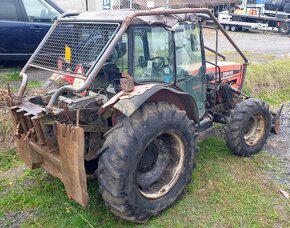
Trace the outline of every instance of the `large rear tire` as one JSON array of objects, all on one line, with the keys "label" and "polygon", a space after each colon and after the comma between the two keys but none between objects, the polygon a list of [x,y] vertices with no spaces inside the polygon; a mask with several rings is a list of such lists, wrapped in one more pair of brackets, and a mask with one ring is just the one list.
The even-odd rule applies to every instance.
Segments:
[{"label": "large rear tire", "polygon": [[258,99],[251,99],[253,98],[240,102],[232,112],[228,120],[228,124],[225,128],[225,139],[227,144],[234,154],[241,156],[249,156],[260,151],[266,142],[270,132],[271,128],[271,115],[269,110],[269,106],[264,102]]},{"label": "large rear tire", "polygon": [[185,112],[178,109],[174,106],[166,103],[148,103],[138,110],[130,117],[124,119],[119,123],[108,133],[103,147],[104,151],[100,158],[97,173],[100,191],[104,200],[114,214],[127,220],[142,223],[147,221],[152,215],[156,215],[174,203],[181,195],[186,185],[191,178],[192,171],[195,166],[195,155],[197,138],[194,129],[194,122],[188,119]]}]

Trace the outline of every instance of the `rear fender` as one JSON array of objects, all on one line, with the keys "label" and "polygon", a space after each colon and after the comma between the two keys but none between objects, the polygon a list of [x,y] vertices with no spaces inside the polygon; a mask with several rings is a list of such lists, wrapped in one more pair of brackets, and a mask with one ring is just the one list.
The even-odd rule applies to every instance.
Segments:
[{"label": "rear fender", "polygon": [[[105,113],[108,109],[113,108],[117,110],[121,113],[127,116],[131,115],[146,102],[153,102],[151,101],[157,102],[162,101],[170,103],[176,105],[180,109],[185,111],[189,119],[193,120],[197,123],[199,122],[199,118],[197,106],[196,101],[188,94],[173,88],[161,85],[151,84],[149,85],[144,85],[136,86],[133,92],[127,93],[125,94],[122,92],[118,94],[110,100],[100,109],[99,114]],[[113,120],[113,123],[116,123],[116,120]]]}]

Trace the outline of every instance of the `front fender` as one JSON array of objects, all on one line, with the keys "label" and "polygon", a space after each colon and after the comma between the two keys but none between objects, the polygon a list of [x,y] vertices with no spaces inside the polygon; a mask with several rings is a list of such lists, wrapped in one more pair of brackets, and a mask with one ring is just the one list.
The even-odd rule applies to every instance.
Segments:
[{"label": "front fender", "polygon": [[193,97],[188,94],[173,88],[167,86],[155,84],[149,84],[147,85],[143,85],[135,86],[134,91],[127,93],[121,92],[116,95],[105,104],[102,107],[99,112],[100,115],[105,112],[112,107],[116,109],[122,113],[127,116],[131,115],[146,102],[155,102],[162,101],[170,103],[175,105],[182,110],[186,112],[188,117],[193,120],[197,123],[199,122],[199,116],[196,102]]}]

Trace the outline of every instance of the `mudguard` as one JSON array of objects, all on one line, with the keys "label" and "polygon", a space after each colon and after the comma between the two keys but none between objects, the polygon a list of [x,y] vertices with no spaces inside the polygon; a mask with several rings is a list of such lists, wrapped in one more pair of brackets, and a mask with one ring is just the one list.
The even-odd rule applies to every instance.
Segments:
[{"label": "mudguard", "polygon": [[182,110],[186,111],[188,117],[193,120],[197,123],[199,122],[199,116],[196,102],[193,97],[188,94],[173,88],[167,86],[155,84],[150,84],[144,85],[135,86],[134,91],[127,93],[122,91],[116,95],[105,104],[102,107],[99,112],[99,114],[103,114],[109,109],[113,107],[122,113],[127,116],[131,115],[146,102],[155,101],[155,102],[162,101],[170,103],[175,105]]}]

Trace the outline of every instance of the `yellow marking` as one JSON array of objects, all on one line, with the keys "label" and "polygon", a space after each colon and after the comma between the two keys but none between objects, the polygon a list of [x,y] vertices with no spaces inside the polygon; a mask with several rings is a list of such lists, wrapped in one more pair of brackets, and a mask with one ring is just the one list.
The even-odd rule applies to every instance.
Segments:
[{"label": "yellow marking", "polygon": [[65,45],[65,58],[64,58],[66,62],[70,63],[71,61],[71,48],[69,46]]}]

